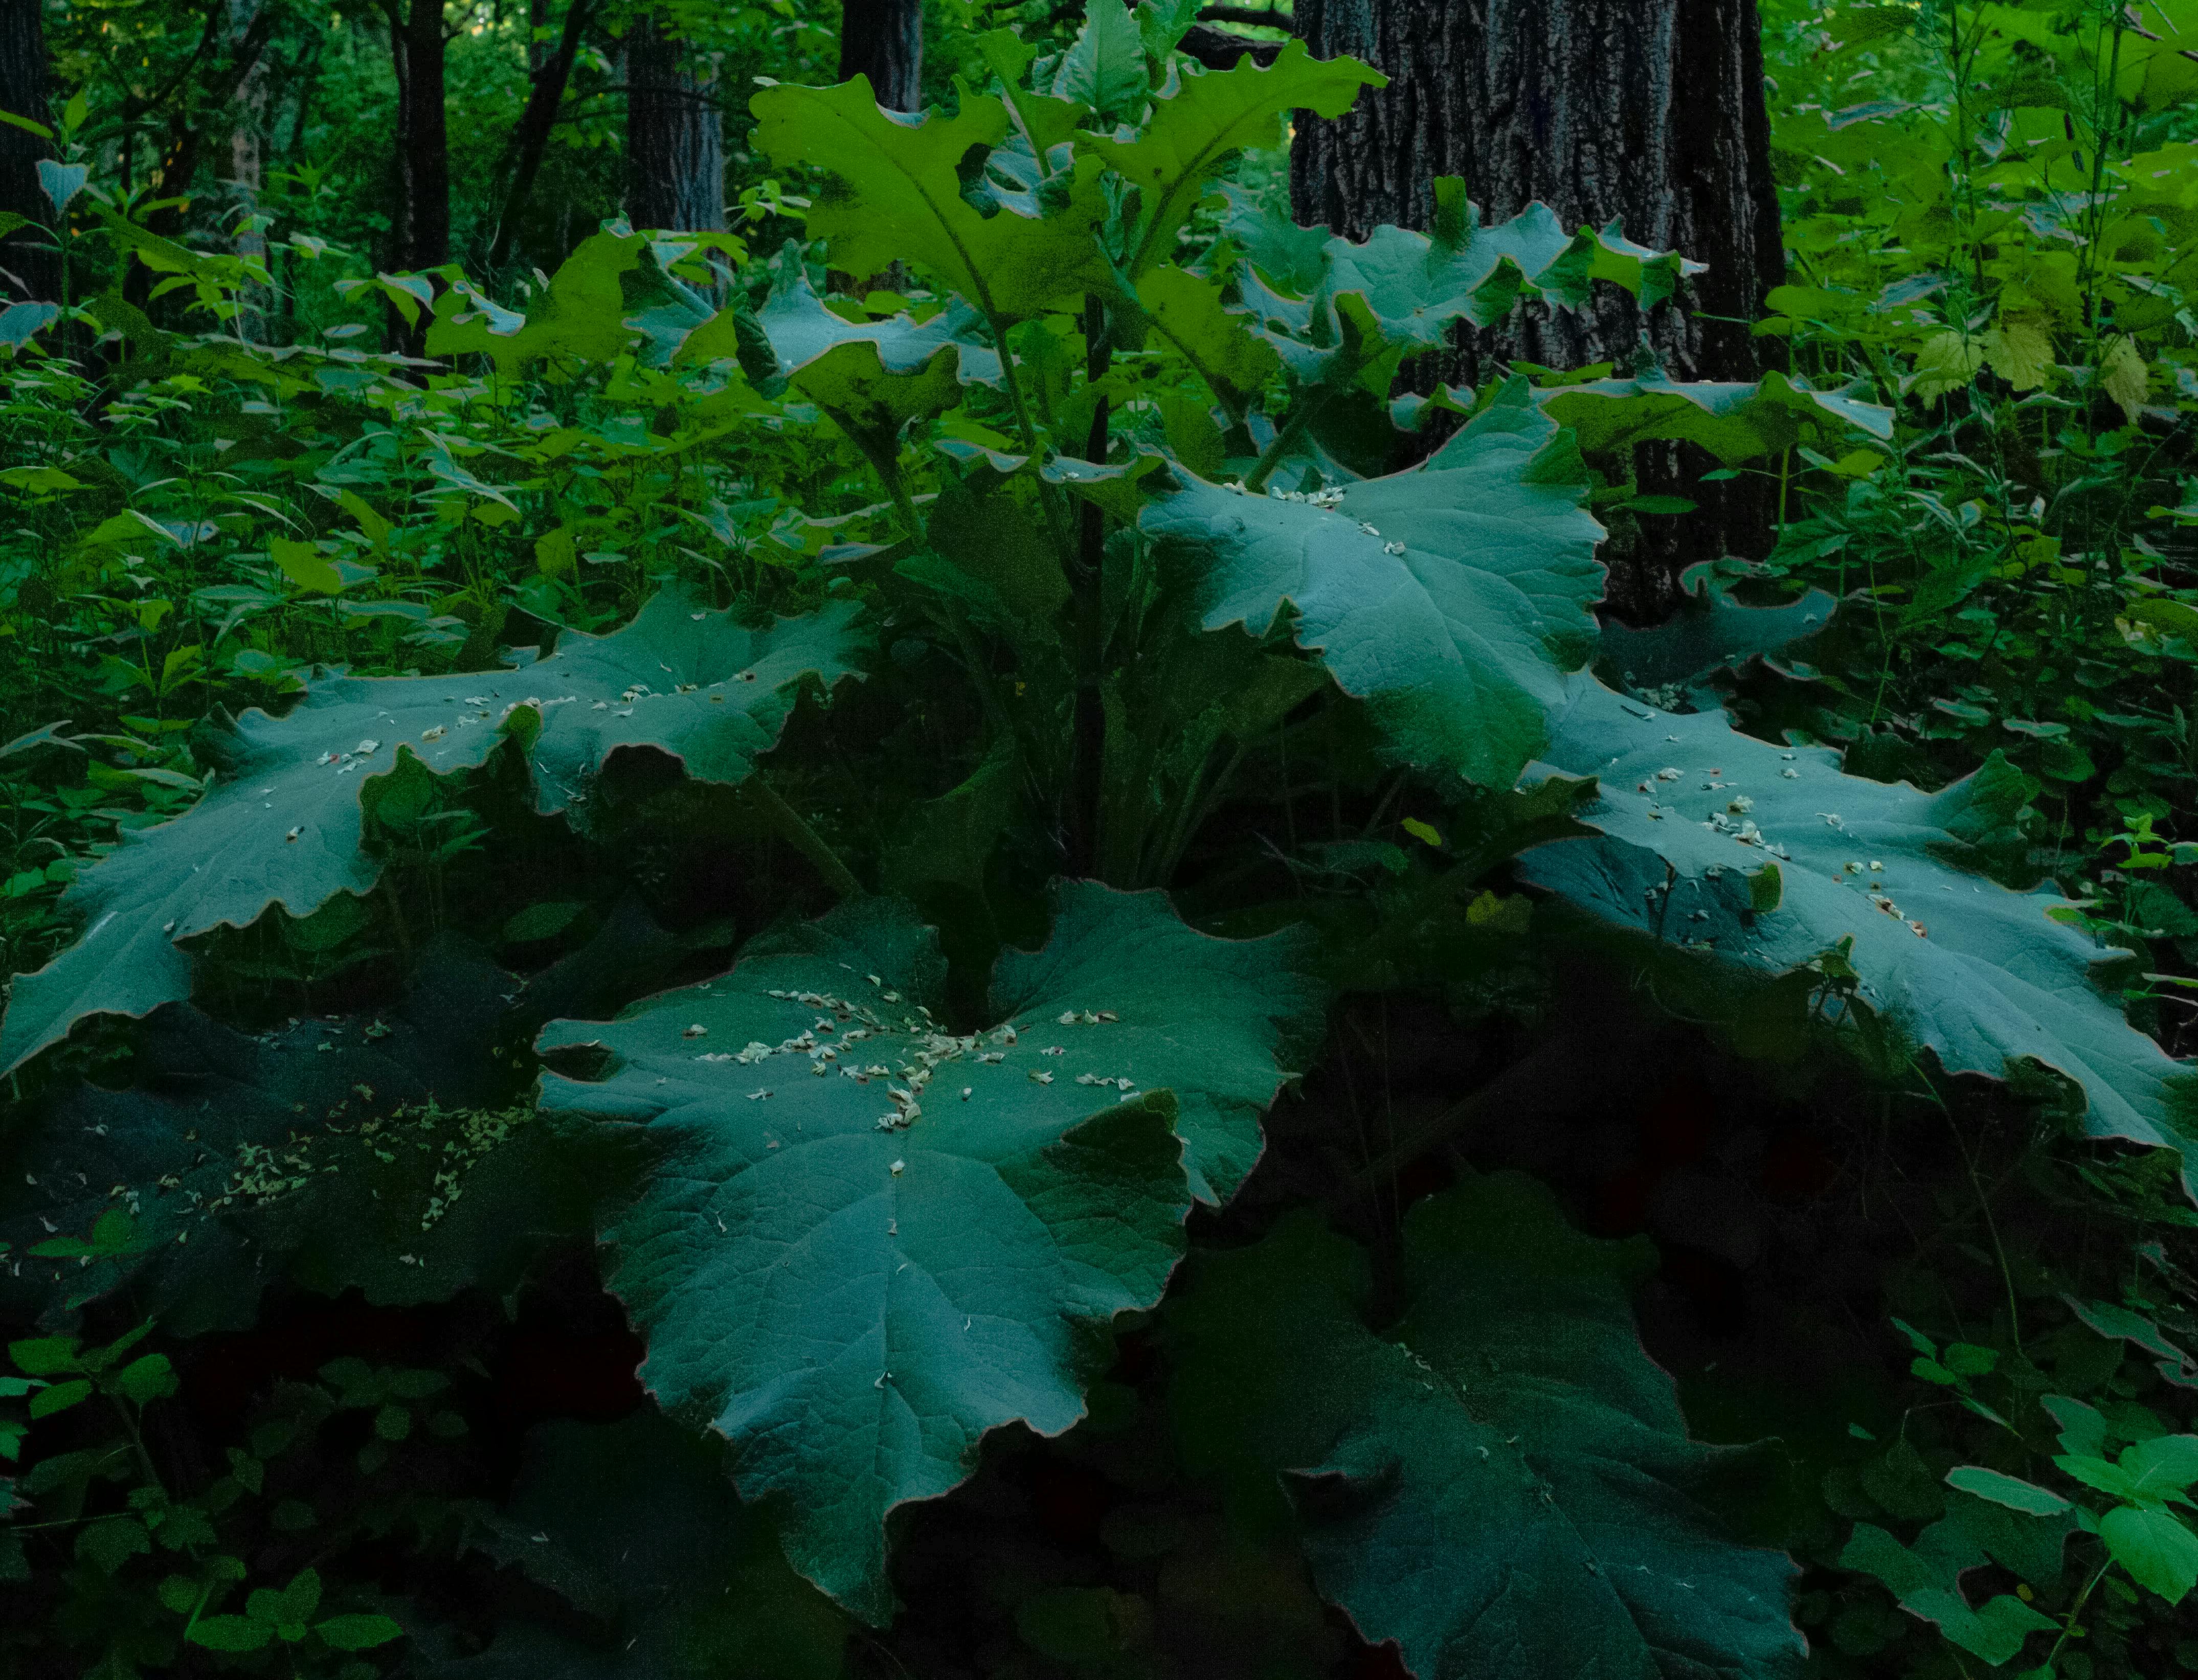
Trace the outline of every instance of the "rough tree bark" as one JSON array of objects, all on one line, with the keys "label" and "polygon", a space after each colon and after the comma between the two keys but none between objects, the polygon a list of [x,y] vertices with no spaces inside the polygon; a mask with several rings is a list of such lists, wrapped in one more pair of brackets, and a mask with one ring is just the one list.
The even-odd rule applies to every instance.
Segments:
[{"label": "rough tree bark", "polygon": [[[520,234],[521,216],[544,155],[579,52],[596,14],[594,0],[570,0],[556,49],[537,59],[536,43],[530,44],[531,92],[511,141],[512,174],[491,246],[488,265],[497,270],[512,256]],[[538,2],[529,15],[535,30],[546,20],[546,9]],[[561,243],[556,259],[565,254]]]},{"label": "rough tree bark", "polygon": [[859,73],[868,76],[877,103],[889,110],[913,112],[922,108],[920,89],[922,46],[921,0],[842,0],[839,78],[843,82]]},{"label": "rough tree bark", "polygon": [[451,201],[445,102],[445,36],[441,0],[385,0],[398,90],[397,131],[398,201],[390,266],[398,270],[419,270],[448,263],[451,253]]},{"label": "rough tree bark", "polygon": [[[1684,300],[1645,311],[1610,288],[1578,315],[1530,305],[1496,328],[1463,335],[1441,377],[1477,385],[1516,359],[1567,369],[1607,360],[1625,373],[1645,345],[1674,379],[1751,380],[1761,374],[1760,341],[1747,332],[1767,289],[1783,280],[1783,250],[1771,176],[1757,0],[1296,0],[1296,26],[1317,58],[1350,53],[1383,70],[1392,82],[1333,122],[1300,112],[1290,163],[1296,219],[1360,237],[1378,223],[1428,226],[1435,176],[1462,176],[1487,223],[1507,218],[1540,199],[1569,225],[1620,223],[1630,239],[1708,264]],[[1702,504],[1694,515],[1658,518],[1614,544],[1611,606],[1625,617],[1656,616],[1672,602],[1678,566],[1724,552],[1761,552],[1769,538],[1767,509],[1754,480],[1700,486],[1698,471],[1712,464],[1658,448],[1638,462],[1643,490],[1680,490]]]},{"label": "rough tree bark", "polygon": [[714,77],[695,73],[684,42],[664,32],[653,15],[637,20],[626,36],[628,219],[637,228],[697,230],[724,228],[724,158]]},{"label": "rough tree bark", "polygon": [[[43,38],[41,0],[0,0],[0,109],[44,125],[49,123],[46,58]],[[40,186],[35,165],[51,150],[44,141],[12,125],[0,124],[0,212],[10,212],[42,224],[52,220],[52,208]],[[58,262],[44,236],[30,230],[0,240],[0,271],[4,271],[8,294],[45,301],[58,298]]]}]

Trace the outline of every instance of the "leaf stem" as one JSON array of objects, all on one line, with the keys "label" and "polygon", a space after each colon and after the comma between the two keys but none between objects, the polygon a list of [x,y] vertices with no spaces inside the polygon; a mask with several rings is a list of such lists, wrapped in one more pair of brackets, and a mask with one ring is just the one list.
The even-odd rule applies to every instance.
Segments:
[{"label": "leaf stem", "polygon": [[860,897],[864,890],[858,879],[807,822],[774,791],[758,770],[740,784],[743,793],[779,834],[816,867],[829,886],[842,898]]},{"label": "leaf stem", "polygon": [[1270,477],[1300,439],[1314,416],[1325,404],[1328,394],[1324,388],[1315,387],[1302,393],[1284,426],[1278,431],[1243,482],[1246,492],[1257,493],[1263,491]]}]

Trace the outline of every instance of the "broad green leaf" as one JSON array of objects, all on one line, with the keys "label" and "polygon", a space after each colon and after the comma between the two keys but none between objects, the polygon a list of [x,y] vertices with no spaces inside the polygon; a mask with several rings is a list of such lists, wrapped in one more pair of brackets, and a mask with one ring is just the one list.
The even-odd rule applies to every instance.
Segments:
[{"label": "broad green leaf", "polygon": [[879,274],[896,262],[909,262],[973,302],[988,322],[1003,323],[1026,318],[1094,288],[1113,290],[1110,273],[1095,236],[1106,215],[1096,158],[1079,158],[1058,202],[1043,217],[1009,205],[988,217],[963,198],[958,170],[968,154],[997,148],[1008,133],[1008,113],[1001,101],[987,95],[965,96],[957,114],[906,118],[881,110],[865,78],[831,89],[777,86],[759,91],[750,102],[758,119],[754,143],[781,166],[813,167],[824,177],[808,218],[809,233],[830,243],[834,265],[858,274]]},{"label": "broad green leaf", "polygon": [[219,1652],[244,1653],[262,1649],[275,1639],[275,1627],[265,1621],[233,1614],[202,1617],[190,1626],[185,1636],[189,1642]]},{"label": "broad green leaf", "polygon": [[269,548],[279,570],[293,583],[305,590],[331,596],[340,593],[347,584],[336,566],[321,555],[311,543],[277,538],[271,540]]},{"label": "broad green leaf", "polygon": [[1887,1587],[1904,1610],[1935,1625],[1950,1642],[1996,1667],[2014,1660],[2032,1632],[2049,1631],[2058,1625],[2012,1594],[1996,1595],[1980,1607],[1972,1607],[1960,1588],[1961,1574],[1986,1562],[1986,1553],[1951,1516],[1926,1528],[1912,1551],[1883,1528],[1859,1522],[1838,1561],[1842,1567],[1871,1575]]},{"label": "broad green leaf", "polygon": [[[879,365],[889,375],[910,375],[932,365],[943,351],[958,358],[957,371],[963,381],[997,386],[1002,377],[998,352],[980,340],[978,317],[958,299],[921,324],[906,312],[881,320],[851,321],[825,307],[814,291],[800,262],[782,259],[767,303],[755,319],[776,363],[777,375],[800,381],[807,368],[852,343],[871,346]],[[723,337],[719,316],[681,352],[683,358],[733,353],[703,341]]]},{"label": "broad green leaf", "polygon": [[2133,1444],[2120,1453],[2120,1466],[2142,1493],[2154,1498],[2180,1495],[2198,1479],[2198,1435],[2179,1434],[2158,1437]]},{"label": "broad green leaf", "polygon": [[724,1446],[646,1409],[612,1425],[552,1421],[528,1435],[516,1486],[505,1511],[475,1530],[471,1544],[570,1602],[580,1614],[541,1619],[504,1618],[486,1651],[433,1671],[449,1680],[702,1680],[710,1676],[756,1676],[775,1680],[840,1680],[851,1621],[786,1564],[770,1520],[739,1502],[726,1481]]},{"label": "broad green leaf", "polygon": [[621,224],[612,224],[583,241],[551,277],[546,294],[522,317],[495,305],[468,286],[451,288],[433,300],[433,317],[424,341],[429,355],[480,352],[491,358],[500,376],[510,377],[534,360],[558,357],[609,363],[625,351],[635,329],[628,327],[621,279],[643,262],[648,241]]},{"label": "broad green leaf", "polygon": [[130,834],[117,851],[83,871],[61,902],[86,928],[80,940],[39,972],[17,980],[0,1034],[0,1065],[16,1067],[93,1013],[138,1015],[189,995],[191,960],[177,943],[224,924],[244,927],[276,904],[302,918],[341,892],[363,895],[380,880],[381,861],[361,849],[361,789],[410,759],[439,776],[480,765],[516,724],[538,732],[530,747],[538,811],[558,814],[586,799],[588,784],[617,752],[647,747],[672,754],[698,780],[737,783],[776,739],[801,683],[813,674],[829,687],[852,671],[855,607],[840,603],[759,632],[672,590],[660,595],[625,629],[599,639],[568,632],[556,654],[520,671],[424,678],[328,678],[310,684],[296,706],[279,721],[253,709],[230,726],[227,765],[213,791],[183,818]]},{"label": "broad green leaf", "polygon": [[0,1309],[23,1320],[61,1318],[78,1301],[125,1289],[177,1335],[249,1328],[265,1287],[280,1276],[329,1295],[358,1287],[374,1302],[401,1305],[447,1299],[466,1287],[511,1287],[545,1238],[588,1229],[597,1171],[538,1126],[496,1047],[522,1043],[539,1014],[513,1019],[504,997],[519,988],[515,978],[451,948],[433,948],[414,993],[384,1017],[312,1021],[249,1038],[185,1009],[160,1012],[142,1029],[138,1054],[146,1084],[113,1090],[78,1084],[21,1116],[0,1147],[0,1239],[26,1247],[53,1230],[79,1235],[119,1207],[133,1215],[133,1241],[120,1249],[45,1264],[29,1256],[0,1270]]},{"label": "broad green leaf", "polygon": [[1217,631],[1238,624],[1263,637],[1290,613],[1298,644],[1315,651],[1344,690],[1367,701],[1399,762],[1455,772],[1487,785],[1508,786],[1543,742],[1545,715],[1566,690],[1562,672],[1583,663],[1594,631],[1587,604],[1600,593],[1602,572],[1592,554],[1602,529],[1580,507],[1585,483],[1570,443],[1527,400],[1520,381],[1422,467],[1345,487],[1335,506],[1247,495],[1181,474],[1182,489],[1152,502],[1140,521],[1196,578],[1206,628]]},{"label": "broad green leaf", "polygon": [[[1087,143],[1142,195],[1125,270],[1134,284],[1154,265],[1173,256],[1179,233],[1231,156],[1241,149],[1279,145],[1285,113],[1300,107],[1331,119],[1347,110],[1362,86],[1383,87],[1388,78],[1353,58],[1313,60],[1302,40],[1291,40],[1268,67],[1261,67],[1247,54],[1225,72],[1207,72],[1187,62],[1173,94],[1154,100],[1151,118],[1133,137],[1094,137]],[[1131,30],[1131,46],[1141,84],[1144,67]],[[1100,0],[1101,5],[1119,7],[1118,0]],[[1101,101],[1079,95],[1102,109]]]},{"label": "broad green leaf", "polygon": [[[1614,620],[1603,624],[1597,664],[1636,690],[1672,685],[1690,691],[1720,668],[1738,671],[1752,660],[1779,654],[1826,629],[1837,610],[1836,600],[1823,590],[1811,590],[1793,602],[1777,607],[1750,607],[1734,601],[1704,567],[1695,567],[1681,575],[1682,600],[1677,610],[1661,624],[1638,630]],[[1702,710],[1718,705],[1713,691],[1689,700]]]},{"label": "broad green leaf", "polygon": [[1318,991],[1293,973],[1303,954],[1294,936],[1238,945],[1191,933],[1160,898],[1077,885],[1059,890],[1053,938],[1041,952],[1004,958],[994,985],[997,1026],[955,1036],[937,1021],[944,971],[932,933],[893,903],[866,900],[752,946],[728,975],[644,1002],[613,1024],[553,1023],[538,1041],[545,1053],[598,1045],[609,1059],[600,1081],[546,1076],[542,1106],[629,1135],[648,1164],[648,1183],[603,1232],[613,1250],[608,1278],[650,1345],[643,1377],[669,1411],[707,1420],[732,1442],[742,1497],[787,1499],[786,1551],[801,1573],[874,1622],[890,1615],[883,1522],[894,1506],[943,1494],[968,1477],[983,1435],[1015,1421],[1053,1435],[1076,1422],[1115,1314],[1154,1305],[1182,1249],[1181,1220],[1207,1183],[1232,1189],[1257,1153],[1257,1117],[1285,1076],[1277,1052],[1317,1020]]},{"label": "broad green leaf", "polygon": [[1947,1485],[2030,1515],[2048,1515],[2069,1509],[2069,1501],[2035,1484],[1979,1466],[1959,1466],[1946,1474]]},{"label": "broad green leaf", "polygon": [[2135,1579],[2172,1604],[2178,1604],[2198,1581],[2198,1538],[2172,1511],[2120,1506],[2100,1519],[2099,1532],[2110,1554]]},{"label": "broad green leaf", "polygon": [[1350,305],[1361,317],[1357,335],[1404,356],[1425,353],[1447,344],[1455,323],[1486,327],[1504,318],[1522,298],[1538,298],[1556,308],[1585,307],[1597,281],[1616,285],[1648,306],[1670,297],[1680,278],[1701,268],[1675,253],[1654,252],[1625,239],[1615,224],[1599,231],[1583,227],[1569,236],[1548,206],[1537,202],[1507,222],[1485,228],[1457,177],[1440,177],[1435,182],[1436,218],[1430,234],[1384,224],[1361,243],[1334,236],[1325,242],[1320,278],[1309,294],[1294,296],[1251,274],[1241,278],[1245,305],[1268,323],[1271,339],[1294,374],[1307,385],[1334,385],[1352,376],[1337,367],[1379,360],[1367,348],[1352,346],[1343,315]]},{"label": "broad green leaf", "polygon": [[1191,364],[1233,421],[1241,424],[1251,404],[1281,367],[1279,356],[1245,316],[1224,307],[1222,287],[1169,264],[1151,268],[1137,282],[1138,302],[1152,328]]},{"label": "broad green leaf", "polygon": [[1289,1489],[1317,1584],[1372,1642],[1395,1640],[1410,1673],[1453,1680],[1537,1676],[1798,1675],[1804,1646],[1786,1609],[1793,1566],[1782,1555],[1745,1548],[1724,1535],[1697,1501],[1706,1477],[1731,1452],[1689,1441],[1671,1381],[1643,1353],[1626,1297],[1650,1260],[1634,1245],[1592,1241],[1567,1228],[1544,1189],[1509,1173],[1472,1181],[1416,1205],[1404,1224],[1404,1317],[1378,1334],[1363,1318],[1372,1293],[1369,1263],[1354,1247],[1300,1213],[1251,1247],[1198,1255],[1190,1289],[1166,1320],[1178,1373],[1172,1398],[1180,1449],[1193,1472],[1217,1478],[1251,1509]]},{"label": "broad green leaf", "polygon": [[1122,0],[1088,0],[1084,25],[1067,52],[1062,55],[1051,90],[1054,97],[1084,105],[1105,118],[1137,119],[1148,90],[1148,69],[1143,42]]},{"label": "broad green leaf", "polygon": [[403,1626],[389,1617],[370,1613],[354,1613],[331,1617],[315,1625],[312,1631],[326,1645],[340,1651],[358,1651],[386,1645],[404,1637]]},{"label": "broad green leaf", "polygon": [[[1841,774],[1833,749],[1778,747],[1734,730],[1722,712],[1677,715],[1625,697],[1583,676],[1553,715],[1546,769],[1598,778],[1603,798],[1579,818],[1610,838],[1564,841],[1526,853],[1519,866],[1526,879],[1619,926],[1759,974],[1792,974],[1847,939],[1861,1001],[1949,1071],[2003,1077],[2010,1059],[2033,1059],[2073,1078],[2088,1097],[2090,1133],[2184,1149],[2172,1089],[2183,1071],[2092,982],[2091,969],[2108,953],[2048,916],[2066,901],[2056,892],[2016,892],[1962,869],[1970,834],[1991,817],[1975,803],[1983,772],[1934,795]],[[1784,893],[1777,911],[1750,914],[1746,878],[1769,858],[1781,863]],[[2185,1155],[2185,1181],[2198,1189],[2198,1161]],[[1666,864],[1678,873],[1666,892]]]},{"label": "broad green leaf", "polygon": [[1574,431],[1584,451],[1623,452],[1643,442],[1670,439],[1700,445],[1726,467],[1769,455],[1800,443],[1838,440],[1854,432],[1883,440],[1892,438],[1893,410],[1811,388],[1806,382],[1773,370],[1757,383],[1674,382],[1655,369],[1626,379],[1608,379],[1537,390],[1536,399],[1546,413]]}]

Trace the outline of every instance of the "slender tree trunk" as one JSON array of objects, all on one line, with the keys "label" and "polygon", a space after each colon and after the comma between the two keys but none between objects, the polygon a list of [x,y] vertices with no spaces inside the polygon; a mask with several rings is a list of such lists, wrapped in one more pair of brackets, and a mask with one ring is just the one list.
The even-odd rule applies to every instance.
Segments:
[{"label": "slender tree trunk", "polygon": [[[267,120],[270,78],[262,56],[257,55],[238,85],[230,140],[230,174],[236,190],[237,212],[245,218],[256,217],[264,177],[264,131]],[[238,257],[266,261],[269,249],[264,235],[247,220],[237,233],[233,246]],[[229,0],[232,35],[240,41],[247,37],[257,11],[256,0]],[[270,300],[254,287],[251,301],[265,326]]]},{"label": "slender tree trunk", "polygon": [[637,20],[626,35],[628,218],[636,228],[695,230],[724,228],[724,162],[721,124],[713,78],[697,74],[687,61],[685,43],[664,33],[653,15]]},{"label": "slender tree trunk", "polygon": [[[490,268],[500,269],[516,248],[520,220],[558,115],[577,55],[595,15],[594,0],[569,0],[559,44],[532,72],[532,87],[512,140],[513,172],[490,253]],[[561,258],[566,248],[561,237],[557,256]]]},{"label": "slender tree trunk", "polygon": [[[0,109],[48,125],[47,73],[40,0],[0,0]],[[46,142],[12,125],[0,125],[0,209],[44,224],[53,220],[53,208],[38,182],[36,164],[51,151]],[[0,240],[0,267],[9,298],[56,301],[59,290],[58,259],[45,246],[49,242],[35,230],[23,230]]]},{"label": "slender tree trunk", "polygon": [[451,218],[445,72],[445,39],[440,0],[391,0],[387,9],[398,96],[396,142],[399,192],[392,253],[392,268],[421,270],[449,262],[451,253]]},{"label": "slender tree trunk", "polygon": [[839,78],[844,82],[860,73],[868,77],[876,102],[886,109],[911,113],[922,109],[921,79],[922,42],[921,0],[842,0]]},{"label": "slender tree trunk", "polygon": [[[1747,324],[1785,269],[1769,149],[1757,0],[1297,0],[1296,26],[1318,58],[1350,53],[1386,72],[1392,82],[1333,122],[1300,112],[1290,165],[1296,218],[1361,237],[1375,224],[1428,225],[1435,176],[1462,176],[1486,223],[1506,219],[1539,199],[1569,225],[1620,224],[1629,239],[1708,264],[1683,300],[1645,311],[1610,287],[1579,314],[1529,304],[1497,327],[1464,334],[1440,376],[1478,386],[1515,360],[1566,369],[1608,361],[1624,375],[1647,348],[1675,380],[1754,380],[1764,369]],[[1699,472],[1712,463],[1652,447],[1638,462],[1643,491],[1680,491],[1702,504],[1695,514],[1614,534],[1611,603],[1624,616],[1654,616],[1671,603],[1678,565],[1727,551],[1761,553],[1771,532],[1759,480],[1699,485]]]}]

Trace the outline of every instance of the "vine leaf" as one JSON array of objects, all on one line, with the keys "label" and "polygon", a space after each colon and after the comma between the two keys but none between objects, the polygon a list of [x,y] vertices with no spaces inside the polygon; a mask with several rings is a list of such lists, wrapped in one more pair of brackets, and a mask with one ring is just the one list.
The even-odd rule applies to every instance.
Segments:
[{"label": "vine leaf", "polygon": [[645,1185],[603,1232],[615,1250],[608,1280],[650,1343],[643,1378],[673,1415],[706,1420],[732,1440],[742,1497],[787,1496],[786,1552],[800,1572],[873,1622],[891,1615],[883,1523],[895,1506],[944,1494],[968,1477],[983,1434],[1015,1421],[1053,1435],[1078,1421],[1084,1383],[1106,1363],[1111,1318],[1156,1303],[1178,1259],[1195,1187],[1183,1160],[1238,1160],[1242,1111],[1271,1100],[1285,1073],[1274,1057],[1287,1037],[1311,1031],[1318,994],[1291,970],[1302,952],[1296,936],[1212,947],[1224,954],[1199,963],[1163,898],[1077,884],[1057,890],[1052,941],[1001,965],[998,1026],[957,1038],[936,1023],[945,968],[933,933],[896,902],[859,900],[785,935],[757,940],[728,975],[643,1002],[612,1024],[553,1023],[538,1041],[545,1053],[599,1046],[610,1063],[599,1081],[545,1077],[544,1110],[630,1131],[651,1163]]},{"label": "vine leaf", "polygon": [[[1173,254],[1178,233],[1236,151],[1280,144],[1285,113],[1301,107],[1331,119],[1347,110],[1362,86],[1386,87],[1387,78],[1354,58],[1314,60],[1302,40],[1293,39],[1264,69],[1246,55],[1230,70],[1213,73],[1186,61],[1175,91],[1154,102],[1151,119],[1134,138],[1091,137],[1087,143],[1143,195],[1125,271],[1133,282],[1154,264]],[[1133,32],[1129,50],[1137,53]],[[1137,73],[1143,81],[1142,54]]]},{"label": "vine leaf", "polygon": [[1599,596],[1603,572],[1592,555],[1602,528],[1580,507],[1586,485],[1577,456],[1555,424],[1536,412],[1521,379],[1420,468],[1343,486],[1336,506],[1247,495],[1178,472],[1183,488],[1148,505],[1141,524],[1198,571],[1206,629],[1240,625],[1263,637],[1290,613],[1300,645],[1316,651],[1346,692],[1366,700],[1400,762],[1450,770],[1485,784],[1507,786],[1542,744],[1545,714],[1564,694],[1563,671],[1585,662],[1595,631],[1587,604]]},{"label": "vine leaf", "polygon": [[92,1014],[138,1015],[189,995],[192,963],[179,943],[225,924],[242,927],[276,904],[302,918],[342,891],[363,895],[379,882],[382,863],[362,849],[362,792],[412,759],[439,776],[479,766],[507,738],[526,748],[535,771],[538,810],[555,815],[584,799],[586,782],[620,749],[653,747],[677,757],[697,780],[737,783],[776,740],[803,679],[815,675],[829,687],[850,673],[860,643],[850,602],[755,631],[675,590],[666,590],[622,630],[598,639],[568,631],[557,654],[516,671],[399,678],[332,677],[313,683],[283,718],[248,710],[218,745],[230,759],[213,790],[182,818],[135,833],[81,875],[61,902],[86,928],[82,939],[38,972],[17,979],[0,1032],[0,1071],[18,1066]]},{"label": "vine leaf", "polygon": [[[2019,893],[1958,867],[2005,816],[1993,804],[2021,804],[2022,782],[1994,764],[1936,794],[1843,775],[1833,749],[1779,747],[1736,731],[1722,712],[1666,714],[1582,676],[1556,712],[1544,765],[1569,776],[1596,776],[1605,797],[1579,817],[1608,838],[1562,841],[1526,852],[1518,864],[1524,877],[1614,924],[1765,974],[1794,974],[1846,940],[1863,1002],[1952,1072],[2003,1077],[2011,1059],[2033,1059],[2070,1077],[2087,1096],[2090,1133],[2184,1150],[2184,1183],[2198,1195],[2198,1167],[2179,1123],[2177,1084],[2186,1070],[2128,1022],[2091,978],[2096,965],[2122,956],[2053,919],[2068,903],[2055,890]],[[1777,868],[1776,909],[1752,908],[1748,878]],[[1666,892],[1666,864],[1678,872]]]},{"label": "vine leaf", "polygon": [[773,86],[753,96],[757,145],[782,167],[813,167],[823,179],[807,218],[810,235],[829,242],[834,265],[858,274],[880,274],[898,261],[911,263],[973,301],[994,324],[1026,319],[1091,288],[1112,290],[1111,274],[1095,236],[1106,216],[1098,159],[1079,159],[1047,216],[1032,216],[1006,202],[988,217],[964,198],[959,169],[973,148],[982,154],[999,147],[1009,131],[1007,108],[991,95],[967,95],[956,114],[907,118],[880,109],[866,78],[829,89]]},{"label": "vine leaf", "polygon": [[1416,1205],[1404,1226],[1404,1317],[1379,1334],[1364,1323],[1371,1272],[1362,1252],[1300,1212],[1252,1247],[1196,1256],[1190,1291],[1170,1305],[1166,1328],[1179,1363],[1172,1399],[1179,1445],[1193,1472],[1218,1479],[1247,1515],[1271,1509],[1287,1488],[1318,1586],[1374,1642],[1395,1640],[1411,1673],[1448,1680],[1504,1680],[1521,1673],[1638,1677],[1699,1673],[1756,1680],[1798,1673],[1804,1648],[1786,1610],[1791,1561],[1727,1538],[1698,1503],[1707,1480],[1734,1452],[1690,1442],[1670,1380],[1642,1352],[1627,1299],[1630,1284],[1654,1264],[1643,1244],[1599,1241],[1569,1229],[1538,1184],[1511,1173],[1475,1179]]}]

